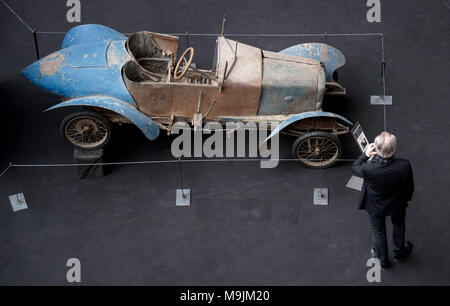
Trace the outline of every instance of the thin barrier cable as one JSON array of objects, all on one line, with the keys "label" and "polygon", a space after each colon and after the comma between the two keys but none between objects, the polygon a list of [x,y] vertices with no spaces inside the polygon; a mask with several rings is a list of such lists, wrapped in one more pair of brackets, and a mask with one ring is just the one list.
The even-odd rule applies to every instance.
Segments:
[{"label": "thin barrier cable", "polygon": [[[126,165],[156,164],[177,163],[185,163],[208,162],[247,162],[270,161],[279,161],[283,162],[288,161],[302,161],[300,160],[315,161],[310,159],[297,159],[293,158],[281,159],[250,158],[245,158],[229,159],[225,158],[223,159],[186,159],[178,160],[180,159],[166,160],[142,161],[120,162],[94,163],[70,163],[48,164],[15,164],[11,163],[9,167],[67,167],[90,166],[103,166]],[[336,159],[336,161],[340,161],[347,162],[356,161],[356,159]]]},{"label": "thin barrier cable", "polygon": [[18,19],[32,32],[35,31],[18,15],[4,0],[0,0]]},{"label": "thin barrier cable", "polygon": [[448,2],[446,1],[448,0],[442,0],[447,8],[450,9],[450,6]]},{"label": "thin barrier cable", "polygon": [[[383,36],[383,33],[246,33],[228,33],[223,36],[248,37],[308,37],[345,36]],[[214,33],[170,33],[167,35],[182,36],[202,36],[209,37],[207,36],[216,37],[222,34]],[[61,35],[63,34],[67,34],[67,32],[61,31],[37,31],[37,33],[42,34],[57,34]],[[128,35],[134,34],[133,32],[124,32],[121,34]]]},{"label": "thin barrier cable", "polygon": [[1,177],[12,167],[12,165],[10,162],[9,164],[5,170],[0,174],[0,178]]},{"label": "thin barrier cable", "polygon": [[[250,162],[271,161],[286,162],[308,160],[306,159],[297,159],[293,158],[279,159],[249,158],[227,159],[226,158],[222,159],[183,159],[165,160],[143,161],[118,162],[96,163],[66,163],[44,164],[14,164],[10,162],[6,169],[0,174],[0,178],[11,168],[15,167],[20,168],[40,168],[49,167],[47,168],[56,167],[68,167],[91,166],[105,166],[128,165],[134,165],[157,164],[162,164],[179,163],[181,166],[181,163],[188,163],[221,162]],[[353,162],[357,159],[336,159],[336,161],[347,162]]]},{"label": "thin barrier cable", "polygon": [[31,28],[13,9],[3,0],[0,0],[20,21],[32,32],[35,46],[35,50],[37,59],[39,60],[40,58],[38,43],[37,32],[36,30]]},{"label": "thin barrier cable", "polygon": [[[384,101],[386,96],[385,81],[385,64],[384,62],[383,69],[382,83],[383,85],[383,99]],[[386,103],[384,103],[383,106],[383,113],[384,131],[388,130],[387,129],[386,108]]]},{"label": "thin barrier cable", "polygon": [[47,31],[37,31],[38,34],[61,34],[59,35],[67,34],[67,32],[63,32]]},{"label": "thin barrier cable", "polygon": [[[385,100],[386,92],[386,87],[385,72],[386,66],[384,48],[384,35],[381,35],[381,39],[382,59],[381,63],[382,67],[382,90],[383,100]],[[383,117],[384,129],[386,132],[387,128],[386,109],[386,105],[384,102],[383,107]]]},{"label": "thin barrier cable", "polygon": [[[312,36],[310,37],[324,36],[322,37],[331,36],[382,36],[382,33],[228,33],[223,36],[258,37],[305,37]],[[189,33],[188,36],[218,36],[222,34],[210,33]],[[173,33],[169,35],[185,36],[187,33]],[[126,34],[133,34],[131,33],[123,33]]]},{"label": "thin barrier cable", "polygon": [[[247,37],[309,37],[325,37],[325,41],[328,36],[381,36],[382,52],[382,62],[384,62],[384,37],[383,33],[329,33],[325,32],[325,33],[271,33],[234,33],[224,34],[224,36]],[[4,0],[0,0],[35,36],[35,43],[37,44],[36,34],[65,34],[68,32],[60,31],[38,31],[33,29],[11,8]],[[190,33],[187,32],[183,33],[171,33],[170,35],[186,36],[188,39],[188,36],[218,36],[221,34],[215,33]],[[129,35],[133,33],[124,33],[122,34]],[[447,6],[449,4],[444,0],[443,0]],[[38,52],[37,45],[35,50]]]}]

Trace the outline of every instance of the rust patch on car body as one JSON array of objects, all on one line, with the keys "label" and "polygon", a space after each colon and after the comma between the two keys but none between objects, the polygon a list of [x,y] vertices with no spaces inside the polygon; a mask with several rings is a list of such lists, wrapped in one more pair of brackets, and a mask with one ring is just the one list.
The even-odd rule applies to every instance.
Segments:
[{"label": "rust patch on car body", "polygon": [[64,58],[65,58],[63,54],[59,53],[52,57],[52,56],[45,58],[40,62],[40,66],[39,68],[41,77],[46,76],[54,76],[64,63]]},{"label": "rust patch on car body", "polygon": [[[262,56],[261,49],[219,37],[218,42],[218,64],[211,70],[189,70],[181,80],[166,79],[167,69],[165,73],[160,73],[161,80],[157,82],[146,80],[146,76],[139,64],[139,56],[144,56],[138,48],[132,48],[130,43],[128,49],[135,52],[131,55],[136,59],[124,65],[124,81],[129,91],[133,97],[140,111],[150,117],[161,117],[168,118],[173,115],[179,117],[191,118],[198,110],[202,113],[208,113],[208,118],[213,120],[220,116],[234,115],[251,116],[257,115],[261,90],[262,68]],[[201,91],[201,104],[197,102]],[[146,54],[147,60],[155,60]],[[200,82],[194,81],[199,78],[203,80]]]}]

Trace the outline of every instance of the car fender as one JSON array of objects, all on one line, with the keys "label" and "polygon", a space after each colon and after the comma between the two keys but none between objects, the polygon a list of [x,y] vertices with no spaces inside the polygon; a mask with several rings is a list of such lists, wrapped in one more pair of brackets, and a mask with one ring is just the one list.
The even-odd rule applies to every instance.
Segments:
[{"label": "car fender", "polygon": [[352,127],[353,123],[344,117],[334,113],[329,112],[317,111],[313,111],[311,112],[305,112],[293,115],[281,122],[263,142],[264,143],[266,142],[274,136],[278,134],[285,128],[291,124],[308,118],[323,117],[333,118],[337,118],[343,121]]},{"label": "car fender", "polygon": [[65,101],[47,109],[46,111],[57,109],[62,107],[75,106],[89,106],[103,108],[114,112],[128,119],[140,129],[148,139],[153,140],[159,136],[160,129],[156,123],[151,119],[140,112],[134,107],[128,103],[111,97],[103,96],[91,96],[89,97],[84,97],[72,99]]}]

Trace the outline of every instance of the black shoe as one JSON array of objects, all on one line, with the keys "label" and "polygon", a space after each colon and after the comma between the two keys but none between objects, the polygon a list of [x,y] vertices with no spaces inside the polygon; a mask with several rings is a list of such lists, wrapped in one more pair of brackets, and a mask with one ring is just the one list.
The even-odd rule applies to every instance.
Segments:
[{"label": "black shoe", "polygon": [[[389,261],[387,262],[381,262],[380,260],[380,264],[381,268],[385,269],[389,269],[391,267],[391,263]],[[376,251],[374,248],[371,248],[370,253],[371,251],[371,258],[377,258]]]},{"label": "black shoe", "polygon": [[411,253],[413,248],[413,244],[409,241],[408,240],[405,246],[405,250],[401,252],[402,253],[398,255],[394,255],[394,260],[397,262],[402,262],[406,260],[409,256]]}]

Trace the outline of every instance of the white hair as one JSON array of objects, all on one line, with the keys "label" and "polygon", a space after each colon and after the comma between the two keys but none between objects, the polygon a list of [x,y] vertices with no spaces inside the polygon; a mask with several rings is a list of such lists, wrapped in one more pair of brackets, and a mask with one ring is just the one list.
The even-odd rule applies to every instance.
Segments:
[{"label": "white hair", "polygon": [[393,156],[394,155],[397,144],[397,140],[396,136],[386,131],[385,131],[376,137],[374,142],[375,144],[375,149],[377,154],[384,158],[389,158]]}]

